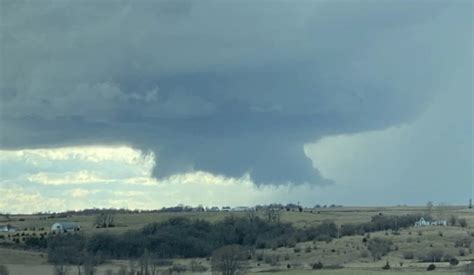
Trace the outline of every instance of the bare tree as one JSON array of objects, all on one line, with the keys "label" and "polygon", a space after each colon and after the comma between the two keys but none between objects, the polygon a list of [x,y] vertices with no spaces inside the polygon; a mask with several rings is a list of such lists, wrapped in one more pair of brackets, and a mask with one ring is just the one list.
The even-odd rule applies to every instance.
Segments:
[{"label": "bare tree", "polygon": [[448,207],[447,205],[443,203],[439,203],[436,208],[436,215],[438,220],[446,220],[446,213],[448,209]]},{"label": "bare tree", "polygon": [[451,215],[449,219],[449,225],[454,226],[457,224],[457,216],[453,215]]},{"label": "bare tree", "polygon": [[84,259],[83,266],[84,274],[87,275],[92,275],[96,274],[97,270],[96,271],[97,261],[95,257],[91,255],[87,255]]},{"label": "bare tree", "polygon": [[229,245],[217,249],[213,253],[211,262],[212,272],[214,274],[230,275],[245,274],[248,269],[248,264],[247,260],[248,256],[248,251],[243,247],[239,245]]},{"label": "bare tree", "polygon": [[153,266],[152,257],[147,249],[146,248],[142,256],[139,258],[138,262],[140,273],[142,275],[155,275],[156,266],[154,264]]},{"label": "bare tree", "polygon": [[69,267],[62,262],[56,262],[55,264],[54,262],[53,271],[54,275],[67,275],[69,270]]},{"label": "bare tree", "polygon": [[266,218],[268,222],[278,223],[280,222],[281,212],[281,208],[274,206],[271,205],[266,209],[265,214]]},{"label": "bare tree", "polygon": [[102,212],[96,217],[95,222],[95,226],[98,227],[102,228],[115,227],[115,214],[106,212]]},{"label": "bare tree", "polygon": [[431,216],[432,214],[433,207],[434,205],[432,201],[428,201],[426,205],[426,214],[427,216]]}]

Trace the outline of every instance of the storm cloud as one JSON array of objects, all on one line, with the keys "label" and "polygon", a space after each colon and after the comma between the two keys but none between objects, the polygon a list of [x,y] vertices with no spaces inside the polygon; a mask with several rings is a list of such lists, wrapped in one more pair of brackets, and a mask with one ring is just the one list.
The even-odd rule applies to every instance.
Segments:
[{"label": "storm cloud", "polygon": [[[411,121],[424,111],[438,91],[437,87],[457,73],[458,68],[472,68],[472,5],[470,1],[352,1],[348,2],[317,1],[106,1],[1,1],[1,59],[0,74],[1,118],[1,148],[8,149],[56,147],[69,145],[124,144],[146,151],[153,151],[157,158],[153,176],[160,178],[191,171],[201,171],[238,178],[247,173],[256,184],[308,183],[322,185],[333,182],[321,175],[304,152],[304,144],[316,141],[326,136],[355,133],[381,129]],[[468,75],[461,79],[468,88],[470,80]]]}]

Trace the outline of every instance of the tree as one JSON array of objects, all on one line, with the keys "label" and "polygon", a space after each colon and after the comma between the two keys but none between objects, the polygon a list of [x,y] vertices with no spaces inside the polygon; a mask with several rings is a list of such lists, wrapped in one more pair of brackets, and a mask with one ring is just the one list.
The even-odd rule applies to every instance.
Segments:
[{"label": "tree", "polygon": [[434,205],[432,201],[428,201],[426,205],[426,214],[427,216],[431,216],[432,215],[433,205]]},{"label": "tree", "polygon": [[439,203],[436,208],[436,215],[438,220],[445,220],[446,218],[446,213],[448,209],[448,207],[447,205],[443,203]]},{"label": "tree", "polygon": [[80,267],[83,263],[84,251],[85,240],[83,236],[78,234],[60,234],[58,235],[49,237],[47,242],[48,244],[47,253],[48,251],[48,261],[54,265],[54,273],[58,275],[62,275],[67,274],[68,270],[68,265],[77,265],[80,272]]},{"label": "tree", "polygon": [[96,274],[96,267],[98,263],[97,259],[92,255],[88,254],[87,254],[82,257],[84,257],[82,261],[83,268],[84,272],[85,275],[92,275]]},{"label": "tree", "polygon": [[267,209],[266,210],[265,215],[268,222],[278,223],[280,222],[281,212],[281,208],[277,206],[273,205],[269,205]]},{"label": "tree", "polygon": [[459,260],[454,257],[449,260],[450,266],[457,266],[459,264]]},{"label": "tree", "polygon": [[378,260],[389,253],[391,249],[392,241],[390,240],[379,238],[373,238],[375,239],[371,239],[368,243],[368,249],[370,252],[374,260]]},{"label": "tree", "polygon": [[459,225],[462,227],[467,227],[467,220],[464,218],[460,218],[458,221]]},{"label": "tree", "polygon": [[69,268],[68,266],[63,263],[55,262],[53,268],[53,274],[56,275],[64,275],[68,274]]},{"label": "tree", "polygon": [[457,217],[455,215],[451,215],[449,219],[449,225],[455,226],[457,222]]},{"label": "tree", "polygon": [[213,274],[232,275],[241,274],[245,274],[248,268],[247,257],[248,259],[248,251],[243,247],[239,245],[227,245],[229,246],[224,246],[215,250],[212,255],[211,265]]},{"label": "tree", "polygon": [[114,227],[115,225],[115,214],[110,212],[102,212],[97,216],[96,217],[95,222],[95,226],[98,227],[103,228]]},{"label": "tree", "polygon": [[141,275],[154,275],[158,274],[158,266],[160,262],[158,257],[157,256],[152,254],[145,248],[143,255],[138,259],[138,267]]}]

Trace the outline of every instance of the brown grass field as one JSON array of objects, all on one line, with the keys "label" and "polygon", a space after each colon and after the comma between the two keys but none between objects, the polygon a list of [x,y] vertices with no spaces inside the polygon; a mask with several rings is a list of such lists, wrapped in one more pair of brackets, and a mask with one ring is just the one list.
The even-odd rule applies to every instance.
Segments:
[{"label": "brown grass field", "polygon": [[[443,210],[443,214],[447,217],[454,215],[467,220],[468,226],[464,228],[457,226],[434,226],[417,228],[413,227],[401,230],[399,235],[394,234],[390,231],[371,233],[371,237],[379,237],[391,239],[397,248],[379,261],[373,261],[370,256],[364,255],[365,248],[362,243],[363,236],[353,236],[336,239],[328,243],[324,242],[314,242],[298,243],[295,248],[285,248],[259,250],[255,252],[262,254],[264,259],[259,261],[254,257],[250,262],[249,274],[277,273],[281,275],[306,274],[332,274],[336,275],[349,274],[427,274],[426,267],[430,264],[418,262],[417,258],[408,260],[403,257],[404,252],[411,251],[418,255],[424,255],[433,249],[438,249],[459,259],[461,264],[453,268],[447,263],[436,263],[436,270],[430,273],[455,274],[464,274],[464,266],[474,259],[474,254],[471,249],[465,249],[465,255],[461,257],[459,249],[454,246],[455,240],[465,237],[473,238],[474,226],[474,210],[461,207],[450,207]],[[117,215],[115,219],[118,227],[107,229],[96,229],[93,225],[95,216],[75,216],[64,219],[47,219],[38,215],[11,216],[8,222],[3,216],[0,221],[0,225],[10,224],[21,229],[33,227],[39,228],[44,227],[47,232],[53,223],[59,220],[78,221],[84,234],[90,234],[107,231],[112,234],[123,232],[127,230],[139,228],[149,223],[163,221],[171,217],[182,216],[194,219],[204,219],[212,222],[220,220],[230,215],[246,215],[245,213],[229,212],[194,212],[192,213],[164,213],[130,214]],[[380,213],[384,215],[401,215],[411,213],[422,213],[426,207],[401,207],[351,207],[320,209],[305,209],[304,213],[294,212],[283,212],[281,219],[285,222],[289,222],[299,227],[315,225],[324,220],[332,220],[338,224],[347,223],[358,223],[369,221],[371,217]],[[6,265],[11,274],[53,274],[53,267],[47,263],[47,257],[46,253],[26,251],[8,248],[0,248],[0,265]],[[118,261],[111,261],[98,267],[98,274],[106,274],[107,270],[117,271],[120,266],[129,266],[130,262]],[[171,259],[174,263],[189,264],[192,260],[197,261],[209,267],[209,259]],[[318,261],[324,263],[325,268],[321,270],[312,270],[311,265]],[[388,260],[392,268],[387,271],[380,269]],[[69,274],[78,274],[76,267],[69,267]],[[432,213],[436,217],[436,206]],[[28,233],[32,231],[20,231]],[[5,235],[9,233],[0,233]]]}]

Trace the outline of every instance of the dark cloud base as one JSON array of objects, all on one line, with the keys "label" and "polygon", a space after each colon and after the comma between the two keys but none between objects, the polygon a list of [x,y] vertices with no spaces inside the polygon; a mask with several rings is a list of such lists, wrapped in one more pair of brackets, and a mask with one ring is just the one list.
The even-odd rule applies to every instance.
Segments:
[{"label": "dark cloud base", "polygon": [[248,172],[256,184],[330,184],[332,180],[324,179],[303,151],[303,145],[329,135],[354,133],[383,128],[410,121],[423,111],[433,97],[435,88],[453,73],[452,69],[471,60],[472,49],[472,5],[466,1],[436,2],[415,1],[408,6],[402,2],[327,3],[323,2],[275,3],[227,6],[210,0],[176,5],[169,1],[154,5],[147,1],[117,2],[109,5],[73,4],[68,5],[51,1],[51,5],[37,5],[27,2],[1,2],[5,10],[2,29],[1,126],[0,146],[4,149],[97,144],[125,144],[156,153],[157,163],[152,175],[161,178],[188,171],[200,170],[237,178]]}]

